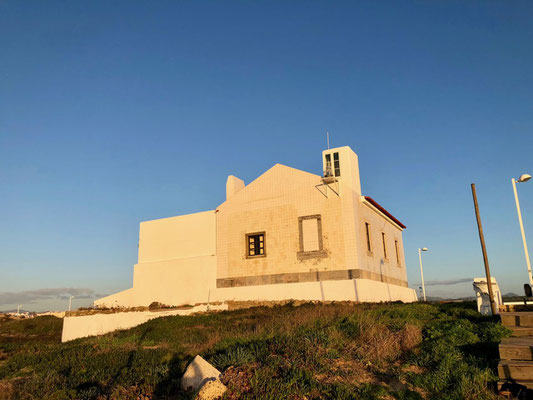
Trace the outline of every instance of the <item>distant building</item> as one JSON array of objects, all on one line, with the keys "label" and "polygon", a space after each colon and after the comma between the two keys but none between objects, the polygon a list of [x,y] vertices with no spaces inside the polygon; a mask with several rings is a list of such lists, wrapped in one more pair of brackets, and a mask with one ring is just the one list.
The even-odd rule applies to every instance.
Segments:
[{"label": "distant building", "polygon": [[323,176],[317,175],[277,164],[248,185],[234,176],[227,177],[226,201],[214,210],[187,215],[142,222],[140,228],[138,263],[134,268],[133,288],[94,301],[95,306],[118,307],[146,306],[155,301],[169,305],[177,305],[227,301],[299,299],[304,300],[400,301],[409,302],[418,300],[415,290],[408,288],[402,238],[403,224],[370,197],[362,196],[357,156],[348,146],[322,151]]}]

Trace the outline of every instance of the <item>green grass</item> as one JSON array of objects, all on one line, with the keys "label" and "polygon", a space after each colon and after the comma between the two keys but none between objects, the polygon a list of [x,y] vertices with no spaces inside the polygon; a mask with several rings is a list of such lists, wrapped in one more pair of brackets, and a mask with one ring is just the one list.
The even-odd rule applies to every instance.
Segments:
[{"label": "green grass", "polygon": [[223,381],[229,386],[226,399],[494,399],[495,361],[498,357],[497,343],[510,332],[492,318],[479,316],[473,303],[356,305],[344,303],[331,304],[307,304],[297,307],[292,306],[264,307],[185,317],[168,317],[150,321],[132,329],[94,338],[81,339],[63,344],[59,343],[62,321],[49,316],[31,320],[0,322],[0,399],[126,399],[149,398],[190,399],[192,394],[179,391],[179,380],[187,364],[196,354],[200,354],[223,372]]},{"label": "green grass", "polygon": [[9,335],[20,335],[26,337],[26,338],[34,336],[38,337],[41,341],[44,337],[55,340],[61,337],[62,321],[61,319],[51,316],[43,316],[37,318],[20,320],[10,319],[0,320],[0,335],[6,336]]}]

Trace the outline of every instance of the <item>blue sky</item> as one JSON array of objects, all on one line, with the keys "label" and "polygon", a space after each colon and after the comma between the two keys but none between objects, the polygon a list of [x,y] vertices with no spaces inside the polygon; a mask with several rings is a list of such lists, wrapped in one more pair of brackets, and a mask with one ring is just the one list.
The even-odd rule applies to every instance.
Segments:
[{"label": "blue sky", "polygon": [[[249,182],[277,162],[319,174],[327,129],[333,146],[349,145],[359,154],[362,188],[408,226],[403,236],[410,284],[419,284],[417,247],[430,247],[423,260],[427,282],[484,276],[483,266],[469,183],[476,182],[492,272],[504,291],[520,292],[527,275],[510,179],[533,169],[533,3],[485,1],[275,2],[80,1],[0,2],[0,303],[0,309],[12,308],[8,301],[26,301],[29,309],[64,308],[70,288],[84,289],[76,306],[89,304],[89,296],[115,292],[130,287],[137,254],[138,226],[140,221],[212,209],[224,200],[226,175],[233,174]],[[533,253],[533,185],[532,181],[518,186],[526,232]],[[471,283],[428,287],[428,295],[472,295]],[[57,294],[34,295],[55,287]]]}]

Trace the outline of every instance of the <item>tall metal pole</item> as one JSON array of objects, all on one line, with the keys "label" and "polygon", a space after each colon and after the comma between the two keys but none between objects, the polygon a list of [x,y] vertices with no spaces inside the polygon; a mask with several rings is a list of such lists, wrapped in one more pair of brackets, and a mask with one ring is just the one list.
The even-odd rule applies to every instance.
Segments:
[{"label": "tall metal pole", "polygon": [[477,223],[482,250],[485,269],[490,302],[491,305],[492,315],[496,315],[497,313],[496,305],[494,299],[489,265],[484,238],[481,220],[479,210],[476,192],[475,184],[472,182],[471,186]]},{"label": "tall metal pole", "polygon": [[71,311],[71,307],[73,296],[70,296],[69,301],[69,311]]},{"label": "tall metal pole", "polygon": [[423,297],[425,303],[426,301],[426,295],[424,281],[423,270],[421,252],[421,248],[418,249],[420,266],[421,278],[423,293]]},{"label": "tall metal pole", "polygon": [[533,280],[531,267],[529,255],[527,245],[525,234],[519,202],[516,186],[516,182],[514,178],[512,178],[512,182],[514,193],[517,211],[522,237],[523,242],[524,250],[527,266],[529,277],[529,281],[532,286],[533,284]]}]

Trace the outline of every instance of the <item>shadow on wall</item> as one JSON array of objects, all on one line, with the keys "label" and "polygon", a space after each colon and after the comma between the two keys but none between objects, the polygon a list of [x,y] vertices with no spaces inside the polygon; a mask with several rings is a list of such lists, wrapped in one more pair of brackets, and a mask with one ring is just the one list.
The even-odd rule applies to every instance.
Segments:
[{"label": "shadow on wall", "polygon": [[359,301],[359,297],[357,287],[357,282],[354,278],[353,282],[354,288],[355,301]]},{"label": "shadow on wall", "polygon": [[322,301],[325,301],[325,296],[324,291],[323,284],[322,280],[320,280],[319,272],[317,269],[316,274],[316,280],[319,282],[320,286],[321,296]]},{"label": "shadow on wall", "polygon": [[[380,274],[382,277],[385,276],[384,269],[384,258],[380,258]],[[392,296],[390,291],[390,287],[387,283],[387,288],[388,296],[389,300],[392,300]],[[384,283],[386,283],[385,281]]]}]

